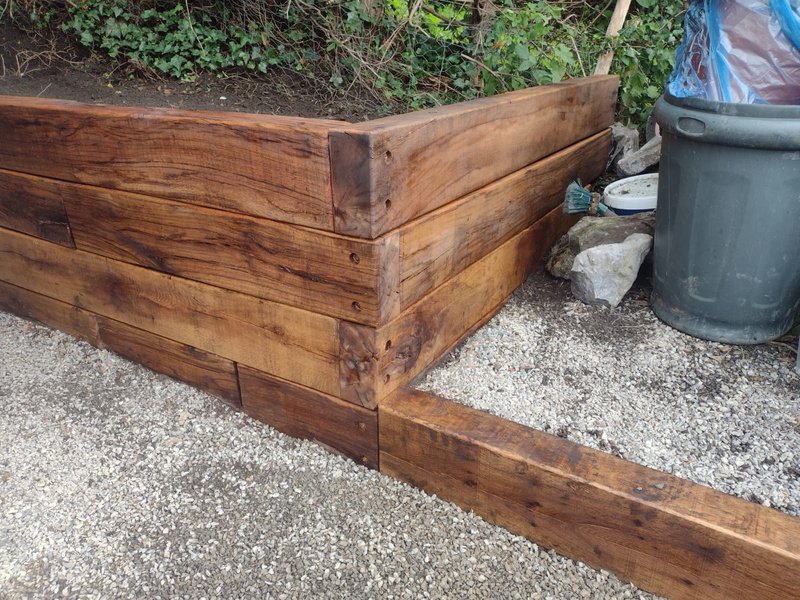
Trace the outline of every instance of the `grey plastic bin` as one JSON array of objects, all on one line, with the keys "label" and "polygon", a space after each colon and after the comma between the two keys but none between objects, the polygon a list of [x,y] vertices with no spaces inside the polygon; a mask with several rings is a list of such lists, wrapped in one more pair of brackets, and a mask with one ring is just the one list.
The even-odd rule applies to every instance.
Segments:
[{"label": "grey plastic bin", "polygon": [[653,309],[659,318],[677,329],[699,338],[739,344],[761,343],[779,337],[789,329],[800,300],[800,106],[744,105],[706,101],[694,98],[676,98],[667,94],[656,103],[655,114],[663,135],[655,229]]}]

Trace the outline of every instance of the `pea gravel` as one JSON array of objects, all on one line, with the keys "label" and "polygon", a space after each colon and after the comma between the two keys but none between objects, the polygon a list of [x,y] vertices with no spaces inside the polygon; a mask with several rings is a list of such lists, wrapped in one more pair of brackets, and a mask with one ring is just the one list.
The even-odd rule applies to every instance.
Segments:
[{"label": "pea gravel", "polygon": [[311,443],[289,438],[196,390],[54,330],[0,312],[0,598],[280,598],[589,599],[655,598],[607,573],[561,557],[440,500],[332,454]]},{"label": "pea gravel", "polygon": [[704,341],[681,333],[662,323],[649,308],[650,288],[644,276],[616,309],[583,305],[572,297],[568,282],[553,279],[541,270],[517,290],[507,305],[418,385],[442,396],[693,481],[800,517],[800,378],[794,369],[796,343],[736,346]]}]

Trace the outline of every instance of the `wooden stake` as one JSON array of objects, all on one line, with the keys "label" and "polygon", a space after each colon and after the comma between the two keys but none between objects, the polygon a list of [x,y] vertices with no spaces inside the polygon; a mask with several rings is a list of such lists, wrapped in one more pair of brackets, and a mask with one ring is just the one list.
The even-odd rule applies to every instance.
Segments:
[{"label": "wooden stake", "polygon": [[[606,37],[611,38],[616,37],[623,25],[630,7],[631,0],[618,0],[613,13],[606,32]],[[609,74],[612,61],[614,57],[614,51],[612,47],[599,56],[594,75],[605,75]]]}]

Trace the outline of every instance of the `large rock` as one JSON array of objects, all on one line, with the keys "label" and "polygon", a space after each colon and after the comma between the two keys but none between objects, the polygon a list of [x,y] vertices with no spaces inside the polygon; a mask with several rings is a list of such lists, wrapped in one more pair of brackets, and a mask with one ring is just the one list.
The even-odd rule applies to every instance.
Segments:
[{"label": "large rock", "polygon": [[617,161],[616,168],[616,172],[623,177],[633,176],[642,173],[648,168],[657,164],[660,160],[662,136],[656,135],[637,151],[626,155]]},{"label": "large rock", "polygon": [[571,288],[574,295],[583,302],[589,304],[602,304],[612,307],[617,306],[636,279],[640,267],[652,246],[653,236],[635,232],[623,242],[596,246],[583,251],[575,257],[571,274]]},{"label": "large rock", "polygon": [[554,276],[564,279],[569,279],[575,257],[583,251],[599,245],[622,242],[634,233],[653,234],[655,219],[655,212],[648,212],[626,216],[584,217],[567,232],[552,249],[545,263],[546,269]]}]

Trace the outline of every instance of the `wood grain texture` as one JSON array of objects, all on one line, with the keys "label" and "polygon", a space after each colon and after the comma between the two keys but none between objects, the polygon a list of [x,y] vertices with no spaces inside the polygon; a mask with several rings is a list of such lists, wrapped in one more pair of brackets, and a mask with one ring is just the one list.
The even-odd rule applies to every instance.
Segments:
[{"label": "wood grain texture", "polygon": [[235,364],[231,361],[208,353],[186,344],[182,344],[105,317],[97,317],[100,342],[100,347],[114,352],[154,370],[219,397],[233,406],[240,407],[241,402],[239,395]]},{"label": "wood grain texture", "polygon": [[529,227],[428,294],[386,325],[376,328],[353,324],[341,324],[339,329],[340,341],[339,397],[369,408],[377,407],[382,399],[398,387],[406,384],[423,372],[499,308],[515,288],[519,286],[539,263],[553,244],[577,219],[575,215],[564,215],[560,206]]},{"label": "wood grain texture", "polygon": [[239,371],[243,408],[248,415],[268,424],[282,432],[295,437],[314,440],[328,448],[370,468],[378,469],[378,432],[377,413],[341,400],[335,397],[287,382],[246,367],[240,367]]},{"label": "wood grain texture", "polygon": [[0,278],[8,282],[149,332],[329,393],[338,393],[338,323],[332,318],[116,261],[78,250],[72,250],[7,230],[0,230]]},{"label": "wood grain texture", "polygon": [[399,226],[610,126],[613,120],[618,84],[616,76],[597,76],[570,81],[343,127],[331,132],[330,136],[336,232],[359,237],[374,238]]},{"label": "wood grain texture", "polygon": [[[8,312],[25,318],[34,320],[78,338],[82,339],[95,346],[99,346],[99,339],[97,323],[94,314],[71,305],[8,283],[0,280],[0,311]],[[3,270],[0,266],[0,276],[4,275]]]},{"label": "wood grain texture", "polygon": [[563,203],[565,191],[570,182],[577,179],[590,183],[604,172],[610,144],[610,131],[606,130],[505,177],[400,228],[401,272],[400,310],[404,309],[545,215],[551,210]]},{"label": "wood grain texture", "polygon": [[[369,241],[345,237],[319,230],[119,191],[73,184],[62,184],[62,193],[78,248],[94,253],[319,313],[366,324],[378,323],[393,297],[382,286],[397,289],[397,270],[386,260],[384,248],[391,238]],[[392,261],[399,261],[399,252],[393,251]]]},{"label": "wood grain texture", "polygon": [[332,226],[328,133],[331,128],[341,126],[341,122],[273,116],[218,112],[94,105],[65,101],[6,96],[0,96],[0,119],[4,140],[0,147],[0,168],[70,181],[135,192],[330,230]]},{"label": "wood grain texture", "polygon": [[643,589],[678,600],[780,600],[797,597],[800,586],[800,519],[623,460],[425,393],[403,388],[379,406],[381,472],[435,494],[531,540],[593,566],[608,569]]},{"label": "wood grain texture", "polygon": [[6,171],[0,169],[0,226],[48,240],[69,247],[74,247],[67,216],[60,193],[60,188],[57,182],[44,180]]}]

